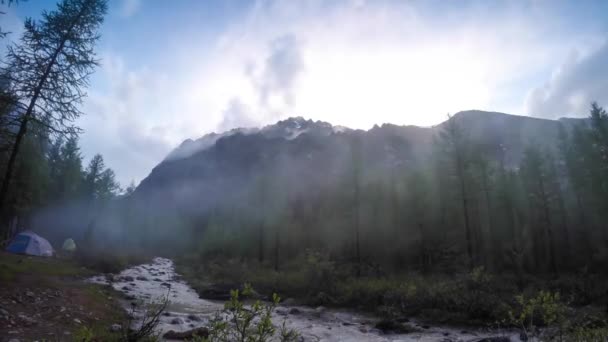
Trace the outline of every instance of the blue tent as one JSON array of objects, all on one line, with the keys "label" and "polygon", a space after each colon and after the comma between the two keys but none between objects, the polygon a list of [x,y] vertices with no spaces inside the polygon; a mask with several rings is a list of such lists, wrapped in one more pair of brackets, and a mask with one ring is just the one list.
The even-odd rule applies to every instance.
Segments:
[{"label": "blue tent", "polygon": [[18,234],[11,241],[6,249],[6,251],[17,254],[23,254],[39,256],[53,256],[53,249],[51,245],[47,240],[36,234],[32,232],[26,231]]}]

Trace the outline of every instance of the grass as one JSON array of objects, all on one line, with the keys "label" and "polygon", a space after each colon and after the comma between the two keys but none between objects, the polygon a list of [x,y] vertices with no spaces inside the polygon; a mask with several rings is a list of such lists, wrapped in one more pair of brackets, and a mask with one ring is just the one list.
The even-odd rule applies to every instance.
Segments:
[{"label": "grass", "polygon": [[[606,330],[608,294],[608,276],[599,274],[571,274],[558,277],[525,276],[520,278],[510,274],[491,274],[480,268],[455,274],[422,274],[414,272],[387,275],[380,277],[368,275],[353,278],[352,265],[339,265],[314,255],[283,265],[278,273],[269,266],[240,260],[207,260],[195,257],[176,259],[177,270],[199,292],[214,284],[222,283],[224,288],[248,282],[261,294],[277,293],[284,298],[295,298],[297,302],[313,306],[319,305],[351,308],[372,313],[387,318],[413,316],[429,323],[438,323],[475,326],[509,326],[519,328],[518,323],[513,317],[515,312],[520,318],[522,309],[534,316],[533,325],[542,326],[553,325],[574,333],[574,327],[596,322],[588,329],[577,334],[601,334]],[[563,308],[563,318],[546,320],[536,318],[554,311],[556,307]],[[593,318],[586,317],[584,312],[593,312]],[[524,304],[517,298],[525,298]]]},{"label": "grass", "polygon": [[114,251],[90,250],[79,250],[74,257],[77,262],[88,269],[93,270],[99,273],[118,273],[128,267],[131,266],[145,263],[150,261],[151,257],[145,254],[137,253],[129,253]]},{"label": "grass", "polygon": [[18,275],[31,275],[51,277],[84,277],[93,275],[92,271],[82,267],[78,263],[73,260],[62,260],[54,258],[50,258],[11,254],[2,252],[0,255],[0,280],[5,281],[15,280]]},{"label": "grass", "polygon": [[[95,336],[97,341],[119,341],[120,335],[109,331],[109,325],[126,321],[126,314],[115,299],[121,295],[108,286],[87,283],[82,280],[98,273],[81,265],[76,259],[38,257],[0,253],[0,302],[4,298],[5,307],[10,313],[23,312],[28,315],[41,314],[38,320],[44,322],[29,328],[24,333],[26,339],[36,339],[58,331],[69,331],[76,340],[83,341],[88,341],[87,336]],[[12,308],[10,299],[12,295],[23,293],[26,289],[42,300],[42,306],[61,306],[65,308],[65,312],[50,312],[38,310],[39,302],[33,303],[26,301],[22,304],[16,304]],[[74,318],[78,318],[82,321],[82,325],[75,325],[72,319],[62,318],[66,314],[70,314]],[[57,295],[50,297],[47,294],[49,290]],[[0,322],[0,331],[3,325],[7,322]]]}]

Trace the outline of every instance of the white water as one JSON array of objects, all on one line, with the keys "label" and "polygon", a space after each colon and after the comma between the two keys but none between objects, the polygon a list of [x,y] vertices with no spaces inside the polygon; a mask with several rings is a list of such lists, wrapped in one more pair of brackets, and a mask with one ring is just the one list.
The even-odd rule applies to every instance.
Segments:
[{"label": "white water", "polygon": [[[275,310],[273,321],[280,326],[284,320],[287,327],[298,330],[304,341],[322,341],[326,342],[349,341],[401,341],[405,342],[416,341],[426,342],[437,341],[452,342],[463,341],[479,341],[486,337],[507,336],[513,341],[520,341],[517,334],[508,331],[466,330],[437,326],[422,328],[413,320],[409,323],[420,328],[420,332],[401,335],[397,334],[384,334],[373,327],[377,318],[344,310],[317,310],[312,308],[297,306],[298,313],[291,314],[290,310],[295,307],[279,307]],[[152,263],[132,267],[124,270],[110,282],[104,275],[94,277],[89,280],[96,283],[109,284],[115,289],[133,298],[121,301],[126,310],[130,310],[132,302],[139,301],[148,302],[161,301],[168,293],[169,301],[167,309],[168,316],[163,315],[158,330],[163,333],[170,330],[184,331],[207,325],[208,321],[217,312],[223,309],[223,303],[201,299],[195,291],[176,274],[171,259],[155,258]]]}]

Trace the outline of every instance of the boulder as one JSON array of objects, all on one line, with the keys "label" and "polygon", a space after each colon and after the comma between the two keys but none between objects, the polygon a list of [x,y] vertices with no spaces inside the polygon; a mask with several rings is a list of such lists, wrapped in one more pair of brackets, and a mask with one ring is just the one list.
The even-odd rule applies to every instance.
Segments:
[{"label": "boulder", "polygon": [[300,314],[302,312],[297,308],[292,308],[289,310],[289,314],[294,315]]},{"label": "boulder", "polygon": [[213,300],[225,301],[230,299],[230,289],[238,287],[233,287],[222,285],[215,285],[211,287],[206,287],[198,290],[199,295],[201,298]]},{"label": "boulder", "polygon": [[392,333],[399,334],[405,334],[409,333],[418,332],[419,330],[407,324],[398,322],[397,320],[389,319],[382,319],[375,324],[375,328],[386,334]]},{"label": "boulder", "polygon": [[112,332],[118,332],[122,330],[122,326],[119,324],[113,324],[111,325],[109,330]]},{"label": "boulder", "polygon": [[201,318],[198,316],[193,314],[189,314],[187,317],[188,319],[192,321],[197,322],[201,321]]},{"label": "boulder", "polygon": [[178,317],[176,317],[172,319],[170,323],[174,325],[180,325],[184,323],[182,319]]},{"label": "boulder", "polygon": [[209,332],[207,328],[202,327],[182,332],[176,332],[171,330],[164,334],[163,337],[168,340],[188,340],[192,339],[196,337],[201,337],[206,338],[209,336]]}]

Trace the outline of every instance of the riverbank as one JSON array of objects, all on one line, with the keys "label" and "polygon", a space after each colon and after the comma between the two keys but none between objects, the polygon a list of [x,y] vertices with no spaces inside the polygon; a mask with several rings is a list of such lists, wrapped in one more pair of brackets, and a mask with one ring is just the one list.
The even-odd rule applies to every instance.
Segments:
[{"label": "riverbank", "polygon": [[[414,319],[404,319],[396,324],[391,324],[374,315],[360,313],[346,309],[302,306],[284,301],[271,313],[272,322],[277,326],[284,325],[299,332],[303,341],[379,341],[479,341],[485,338],[497,338],[490,341],[518,341],[518,335],[507,329],[471,327],[464,329],[443,325],[428,325]],[[170,259],[155,258],[152,262],[127,268],[118,274],[110,275],[101,275],[91,278],[91,282],[111,285],[116,290],[122,292],[121,303],[125,309],[129,310],[133,304],[138,305],[168,300],[165,310],[159,318],[156,331],[162,336],[169,332],[180,333],[208,327],[218,312],[222,311],[224,307],[223,301],[202,299],[188,283],[186,279],[176,272]],[[136,309],[133,316],[141,319],[144,315]],[[135,322],[136,327],[140,322]]]},{"label": "riverbank", "polygon": [[16,255],[0,252],[0,342],[8,341],[13,339],[21,341],[47,340],[52,341],[67,341],[80,340],[90,335],[99,336],[107,340],[118,340],[120,333],[111,331],[111,325],[119,324],[125,320],[125,312],[116,300],[119,293],[110,287],[83,282],[87,278],[95,273],[72,260]]},{"label": "riverbank", "polygon": [[228,289],[248,282],[264,297],[274,292],[301,305],[346,308],[374,315],[391,322],[415,317],[426,325],[442,325],[459,326],[465,330],[472,327],[517,329],[530,337],[542,335],[544,339],[548,340],[569,334],[575,340],[581,335],[581,341],[593,340],[604,341],[608,336],[606,275],[563,275],[559,277],[539,277],[490,274],[481,268],[459,274],[437,274],[425,275],[414,273],[395,275],[354,277],[335,265],[321,260],[309,259],[292,267],[284,267],[278,272],[258,264],[232,260],[208,260],[203,262],[186,258],[177,259],[177,271],[204,297],[223,299]]}]

